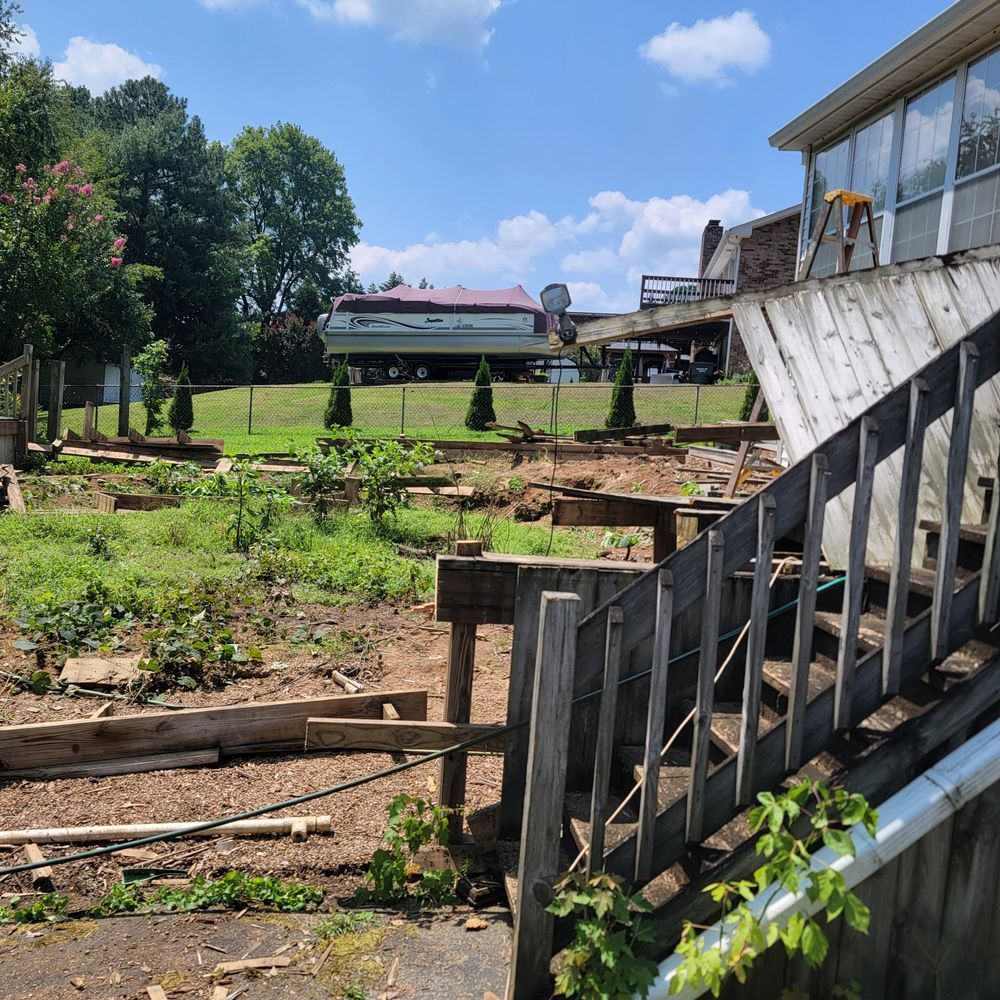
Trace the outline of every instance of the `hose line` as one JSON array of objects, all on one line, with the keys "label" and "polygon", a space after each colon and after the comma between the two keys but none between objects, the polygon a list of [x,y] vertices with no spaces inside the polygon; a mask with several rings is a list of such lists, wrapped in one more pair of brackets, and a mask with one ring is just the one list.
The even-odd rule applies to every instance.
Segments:
[{"label": "hose line", "polygon": [[[187,826],[181,829],[95,848],[69,855],[0,868],[0,876],[22,873],[44,867],[71,863],[108,855],[213,829],[234,822],[253,818],[336,794],[397,774],[458,752],[467,750],[483,742],[515,732],[527,726],[530,720],[523,720],[472,737],[443,749],[429,752],[379,771],[342,782],[335,785],[221,818]],[[797,598],[768,612],[769,619],[784,613],[799,604]],[[572,705],[584,704],[600,696],[601,688],[574,698]],[[650,675],[651,668],[619,680],[619,686],[630,684]],[[674,663],[700,652],[699,646],[671,656],[669,663]],[[817,594],[842,583],[846,577],[840,577],[817,586]],[[735,637],[742,631],[742,627],[720,635],[720,642]]]}]

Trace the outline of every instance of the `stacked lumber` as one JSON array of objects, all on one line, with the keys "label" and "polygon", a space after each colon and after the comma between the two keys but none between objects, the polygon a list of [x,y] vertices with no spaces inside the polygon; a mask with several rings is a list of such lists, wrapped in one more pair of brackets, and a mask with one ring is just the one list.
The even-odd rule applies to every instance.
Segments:
[{"label": "stacked lumber", "polygon": [[66,430],[63,438],[52,443],[52,451],[57,454],[85,457],[97,460],[147,464],[159,460],[173,463],[194,462],[206,467],[216,465],[223,456],[224,441],[220,439],[196,439],[181,431],[175,437],[147,437],[131,428],[127,436],[109,436],[95,429],[92,420],[85,417],[84,434],[78,434],[70,429]]}]

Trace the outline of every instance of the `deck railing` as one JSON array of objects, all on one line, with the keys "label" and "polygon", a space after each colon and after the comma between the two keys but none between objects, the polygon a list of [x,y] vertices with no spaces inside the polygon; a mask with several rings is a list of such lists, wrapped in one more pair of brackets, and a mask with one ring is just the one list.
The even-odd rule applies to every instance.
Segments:
[{"label": "deck railing", "polygon": [[[635,832],[598,856],[601,832],[592,840],[590,869],[614,872],[639,889],[733,819],[759,790],[772,789],[932,665],[964,643],[979,624],[997,622],[1000,587],[1000,504],[992,504],[983,569],[955,586],[960,524],[977,389],[1000,371],[1000,318],[999,314],[972,331],[766,487],[577,624],[575,644],[561,642],[575,615],[573,594],[545,594],[539,631],[522,832],[514,948],[507,998],[532,996],[546,985],[553,938],[553,919],[545,910],[556,871],[569,726],[553,716],[552,698],[562,698],[569,677],[574,697],[602,690],[608,698],[620,674],[648,671],[650,692],[638,820]],[[709,772],[708,756],[718,656],[720,603],[727,579],[751,562],[755,565],[738,752]],[[804,540],[786,713],[761,733],[759,717],[773,541],[800,529]],[[853,517],[845,579],[835,683],[808,697],[824,514],[827,503],[853,486]],[[858,643],[873,484],[876,468],[901,449],[903,455],[884,645],[859,656]],[[687,793],[660,809],[658,790],[665,716],[679,704],[678,677],[668,666],[672,623],[697,604],[702,623]],[[930,608],[908,621],[906,615],[926,427],[949,413],[951,428],[935,584]],[[607,811],[613,706],[604,705],[597,739],[591,814],[600,823]],[[994,422],[988,475],[1000,475]],[[644,663],[629,657],[652,639],[652,652]],[[980,411],[976,432],[989,422]]]},{"label": "deck railing", "polygon": [[643,275],[641,285],[640,310],[668,304],[689,302],[720,297],[733,294],[735,290],[735,281],[728,279],[711,279],[687,277]]}]

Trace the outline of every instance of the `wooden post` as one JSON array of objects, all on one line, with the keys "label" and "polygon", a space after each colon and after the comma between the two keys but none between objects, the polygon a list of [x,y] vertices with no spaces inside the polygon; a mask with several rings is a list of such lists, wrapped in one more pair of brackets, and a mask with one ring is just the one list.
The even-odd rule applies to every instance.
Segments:
[{"label": "wooden post", "polygon": [[952,600],[954,591],[962,507],[964,498],[965,476],[968,459],[971,425],[976,388],[976,374],[979,358],[979,350],[974,343],[963,343],[960,349],[956,397],[952,418],[950,447],[946,478],[946,491],[936,563],[935,585],[931,617],[931,652],[934,659],[942,659],[950,652],[949,639]]},{"label": "wooden post", "polygon": [[61,430],[63,403],[65,384],[65,361],[53,361],[50,366],[50,379],[47,426],[47,437],[49,444],[61,436]]},{"label": "wooden post", "polygon": [[621,661],[622,635],[624,616],[620,607],[612,606],[608,609],[605,654],[605,669],[599,715],[590,819],[590,844],[587,860],[587,874],[588,880],[594,871],[603,871],[604,839],[614,738],[618,690]]},{"label": "wooden post", "polygon": [[928,384],[922,378],[911,381],[906,440],[901,477],[894,553],[886,615],[885,646],[883,657],[883,695],[894,695],[898,693],[903,652],[902,644],[905,625],[916,517],[927,415]]},{"label": "wooden post", "polygon": [[[730,477],[725,488],[723,495],[728,498],[733,497],[739,485],[740,479],[752,442],[744,439],[740,444]],[[758,423],[765,399],[762,385],[760,385],[749,416],[749,423]]]},{"label": "wooden post", "polygon": [[129,429],[129,413],[131,390],[131,357],[128,349],[123,347],[120,365],[118,414],[118,435],[123,437],[128,435]]},{"label": "wooden post", "polygon": [[690,777],[686,822],[686,840],[690,843],[702,840],[706,788],[718,647],[719,623],[722,591],[724,551],[724,534],[718,530],[710,530],[708,537],[705,597],[702,612],[701,648],[699,662]]},{"label": "wooden post", "polygon": [[38,438],[38,421],[40,374],[40,363],[39,359],[34,359],[26,373],[30,372],[31,394],[31,406],[27,416],[27,439],[29,443],[36,442]]},{"label": "wooden post", "polygon": [[[476,633],[476,624],[453,622],[450,627],[448,663],[444,707],[444,721],[451,723],[470,723],[472,689],[474,672]],[[439,773],[439,805],[457,808],[465,803],[467,759],[463,752],[442,758]],[[482,555],[482,544],[478,541],[457,541],[455,555],[477,557]],[[450,842],[460,843],[463,835],[463,825],[461,817],[453,817],[450,823]]]},{"label": "wooden post", "polygon": [[667,509],[658,514],[653,533],[653,543],[654,547],[653,560],[659,564],[677,549],[677,534],[675,510]]},{"label": "wooden post", "polygon": [[843,603],[834,699],[834,730],[843,730],[852,727],[852,707],[862,600],[865,580],[865,563],[879,431],[875,418],[865,417],[861,420],[855,488]]},{"label": "wooden post", "polygon": [[793,644],[788,702],[786,730],[785,766],[788,771],[797,770],[802,762],[802,746],[815,621],[817,586],[827,494],[828,460],[824,453],[815,453],[812,462],[799,591],[799,599]]},{"label": "wooden post", "polygon": [[506,1000],[525,1000],[548,991],[554,918],[546,909],[553,897],[552,887],[559,873],[559,856],[576,648],[579,598],[576,594],[545,592],[541,596],[540,619],[529,742],[527,790],[521,836],[516,916]]},{"label": "wooden post", "polygon": [[751,605],[750,628],[748,637],[736,786],[736,804],[740,806],[750,804],[753,790],[753,769],[758,730],[761,696],[761,686],[770,593],[770,577],[774,544],[774,526],[776,503],[772,496],[765,494],[760,496],[758,507],[758,537]]},{"label": "wooden post", "polygon": [[661,569],[658,574],[654,642],[653,646],[640,804],[635,867],[635,881],[643,884],[651,877],[655,821],[659,799],[659,774],[666,713],[670,647],[673,617],[673,574]]},{"label": "wooden post", "polygon": [[95,405],[91,400],[86,400],[84,406],[84,410],[82,436],[84,440],[94,440],[95,430]]}]

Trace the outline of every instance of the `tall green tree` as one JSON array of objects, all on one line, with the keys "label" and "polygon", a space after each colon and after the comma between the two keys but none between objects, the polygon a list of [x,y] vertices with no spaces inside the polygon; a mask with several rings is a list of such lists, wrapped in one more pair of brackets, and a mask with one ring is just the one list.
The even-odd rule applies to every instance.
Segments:
[{"label": "tall green tree", "polygon": [[171,93],[162,82],[148,77],[113,88],[93,102],[93,119],[107,136],[107,166],[133,260],[162,269],[162,280],[151,289],[154,337],[168,342],[174,362],[182,357],[198,383],[243,379],[250,376],[250,351],[246,333],[238,324],[235,306],[240,290],[239,269],[240,236],[236,225],[235,200],[225,188],[223,147],[207,140],[200,118],[188,116],[186,100]]},{"label": "tall green tree", "polygon": [[624,428],[633,426],[637,420],[634,405],[634,386],[632,370],[632,356],[630,350],[626,350],[623,355],[617,371],[612,391],[610,410],[605,422],[606,428]]},{"label": "tall green tree", "polygon": [[348,251],[358,240],[360,222],[348,193],[344,169],[331,151],[296,125],[279,123],[269,128],[248,127],[234,140],[226,162],[227,184],[236,200],[246,248],[241,258],[241,300],[244,317],[254,320],[262,330],[289,307],[298,288],[310,282],[327,301],[338,293],[348,262]]},{"label": "tall green tree", "polygon": [[488,429],[488,424],[497,422],[493,403],[491,370],[486,359],[482,356],[474,381],[473,390],[465,420],[465,426],[472,430],[482,431]]},{"label": "tall green tree", "polygon": [[183,364],[175,385],[174,394],[168,409],[167,420],[171,428],[177,433],[190,430],[194,423],[192,388],[187,365]]}]

